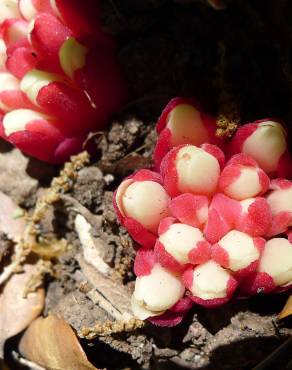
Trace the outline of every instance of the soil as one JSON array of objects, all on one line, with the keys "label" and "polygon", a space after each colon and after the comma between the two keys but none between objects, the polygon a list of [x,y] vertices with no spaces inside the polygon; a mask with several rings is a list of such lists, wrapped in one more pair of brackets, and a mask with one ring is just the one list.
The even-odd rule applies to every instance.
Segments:
[{"label": "soil", "polygon": [[[209,310],[199,307],[194,308],[180,325],[174,328],[161,328],[148,324],[142,327],[137,323],[125,328],[112,311],[113,306],[120,314],[127,311],[134,278],[132,270],[136,246],[126,232],[117,222],[111,201],[114,190],[123,178],[139,168],[151,168],[151,158],[156,136],[154,126],[161,110],[170,98],[176,96],[196,96],[207,111],[217,116],[223,114],[239,122],[246,122],[275,115],[291,126],[292,112],[292,7],[290,1],[254,0],[230,1],[226,10],[216,10],[203,1],[131,0],[103,0],[104,28],[116,37],[119,58],[129,85],[129,102],[118,116],[114,117],[107,131],[91,138],[95,150],[89,164],[80,169],[73,183],[50,208],[40,226],[41,237],[48,238],[52,235],[68,240],[70,249],[54,262],[54,278],[50,273],[46,277],[46,300],[44,314],[52,313],[64,318],[75,330],[90,360],[96,367],[110,370],[137,369],[169,370],[182,368],[208,370],[248,370],[257,364],[292,334],[291,321],[278,321],[277,316],[287,299],[287,293],[246,299],[236,299],[221,308]],[[1,142],[0,149],[0,189],[30,213],[60,168],[29,159],[18,151]],[[110,279],[93,267],[85,252],[75,227],[75,219],[78,214],[83,216],[90,225],[94,248],[111,269]],[[0,260],[6,258],[10,242],[0,233]],[[6,357],[11,363],[13,350],[17,352],[17,338],[10,341],[6,347]]]}]

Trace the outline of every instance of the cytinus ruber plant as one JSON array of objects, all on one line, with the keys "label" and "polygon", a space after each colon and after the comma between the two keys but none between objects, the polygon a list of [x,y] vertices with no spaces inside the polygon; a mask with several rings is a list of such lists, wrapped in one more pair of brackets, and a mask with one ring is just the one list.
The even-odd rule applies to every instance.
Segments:
[{"label": "cytinus ruber plant", "polygon": [[194,304],[212,308],[224,304],[236,295],[252,295],[262,293],[279,292],[292,288],[292,205],[291,158],[288,151],[286,130],[280,122],[269,119],[259,121],[241,126],[230,141],[217,138],[215,119],[202,112],[198,104],[192,99],[175,98],[166,106],[157,124],[158,139],[154,154],[154,171],[140,170],[123,181],[115,192],[113,201],[119,220],[127,229],[138,245],[134,268],[137,278],[132,300],[132,308],[135,315],[142,320],[147,319],[156,325],[167,326],[177,325]]},{"label": "cytinus ruber plant", "polygon": [[5,139],[26,153],[42,160],[54,163],[63,162],[72,154],[80,150],[89,132],[102,129],[112,113],[119,109],[126,96],[124,83],[115,58],[115,48],[112,40],[102,32],[99,17],[100,13],[97,0],[1,0],[0,9],[0,135]]}]

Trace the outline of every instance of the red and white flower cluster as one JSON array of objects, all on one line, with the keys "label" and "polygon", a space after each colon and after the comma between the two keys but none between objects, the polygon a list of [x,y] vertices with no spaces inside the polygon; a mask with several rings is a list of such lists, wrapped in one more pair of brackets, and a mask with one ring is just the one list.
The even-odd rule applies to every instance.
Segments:
[{"label": "red and white flower cluster", "polygon": [[111,114],[119,109],[125,98],[125,86],[115,59],[115,48],[111,39],[102,32],[99,17],[100,13],[97,0],[0,0],[0,136],[26,153],[42,160],[54,163],[63,162],[72,154],[81,150],[84,141],[90,131],[97,131],[103,128]]},{"label": "red and white flower cluster", "polygon": [[281,291],[292,288],[292,234],[288,234],[292,227],[292,182],[288,180],[292,172],[291,158],[287,146],[286,131],[280,122],[270,119],[263,120],[241,126],[229,142],[215,136],[216,123],[213,118],[201,112],[195,102],[177,97],[168,104],[158,122],[157,127],[159,136],[154,155],[156,171],[141,170],[130,176],[121,183],[114,195],[114,204],[118,218],[141,247],[137,252],[134,268],[137,278],[132,300],[133,313],[140,319],[148,319],[156,325],[177,325],[194,303],[208,307],[215,307],[228,301],[236,291],[249,295]]}]

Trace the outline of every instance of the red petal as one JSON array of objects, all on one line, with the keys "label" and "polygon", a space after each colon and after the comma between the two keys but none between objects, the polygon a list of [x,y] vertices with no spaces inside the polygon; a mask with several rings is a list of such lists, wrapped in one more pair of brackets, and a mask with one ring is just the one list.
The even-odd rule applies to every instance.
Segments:
[{"label": "red petal", "polygon": [[156,242],[154,251],[157,259],[162,266],[171,271],[178,272],[179,272],[183,271],[186,267],[187,266],[180,263],[170,254],[166,251],[163,245],[160,241],[157,240]]},{"label": "red petal", "polygon": [[191,226],[200,228],[202,225],[197,216],[197,212],[203,207],[208,206],[208,199],[206,196],[202,196],[198,195],[198,196],[188,193],[184,193],[171,200],[169,207],[171,212],[173,216],[183,223]]},{"label": "red petal", "polygon": [[153,249],[145,248],[140,248],[137,252],[135,259],[134,266],[134,271],[137,277],[142,276],[148,275],[150,274],[153,267],[157,261],[155,254]]},{"label": "red petal", "polygon": [[258,272],[254,272],[241,282],[241,283],[240,287],[243,292],[254,295],[254,294],[265,293],[269,293],[275,289],[275,284],[271,276],[266,273]]}]

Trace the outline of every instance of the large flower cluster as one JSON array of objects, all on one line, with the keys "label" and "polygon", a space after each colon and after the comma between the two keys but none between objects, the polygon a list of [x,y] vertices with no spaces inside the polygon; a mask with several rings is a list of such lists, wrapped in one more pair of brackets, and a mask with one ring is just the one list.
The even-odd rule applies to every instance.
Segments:
[{"label": "large flower cluster", "polygon": [[215,136],[216,123],[213,118],[201,112],[194,101],[176,98],[168,104],[158,122],[157,129],[159,135],[154,155],[156,172],[144,169],[130,176],[121,183],[114,195],[114,205],[119,219],[140,246],[135,259],[134,270],[137,277],[132,300],[133,313],[140,319],[147,319],[158,325],[177,325],[194,303],[207,307],[216,307],[228,301],[234,294],[249,295],[287,290],[292,287],[292,239],[288,232],[292,226],[292,182],[287,179],[291,177],[292,166],[287,146],[286,132],[282,124],[275,120],[267,119],[241,126],[229,143]]},{"label": "large flower cluster", "polygon": [[111,39],[102,32],[99,17],[98,0],[0,0],[0,136],[30,155],[49,162],[63,162],[72,154],[80,150],[85,139],[90,131],[97,131],[103,128],[110,115],[120,107],[125,97],[125,87],[115,57],[114,45]]}]

